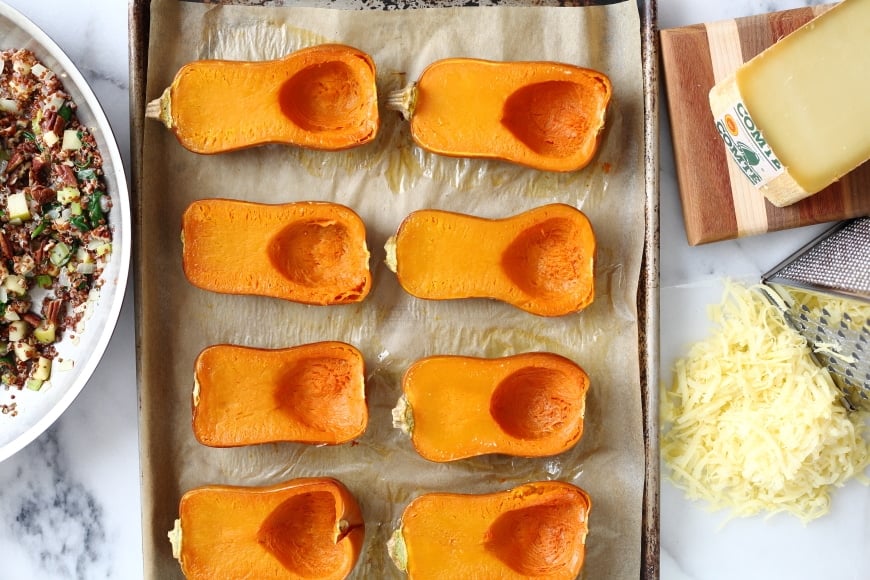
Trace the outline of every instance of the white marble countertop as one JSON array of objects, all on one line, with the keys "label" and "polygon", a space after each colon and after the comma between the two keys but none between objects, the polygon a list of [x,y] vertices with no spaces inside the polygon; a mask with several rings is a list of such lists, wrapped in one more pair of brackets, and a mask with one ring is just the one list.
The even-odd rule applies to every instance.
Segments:
[{"label": "white marble countertop", "polygon": [[[127,298],[115,335],[101,364],[81,395],[52,428],[18,454],[0,464],[0,579],[47,578],[94,578],[133,579],[142,577],[141,528],[137,422],[138,418],[132,289],[128,289]],[[768,579],[772,578],[854,580],[870,578],[870,488],[853,483],[835,493],[832,514],[806,526],[788,516],[727,521],[727,513],[709,513],[703,505],[689,502],[665,480],[661,492],[661,577],[666,580]],[[661,234],[661,321],[662,379],[668,381],[673,361],[707,331],[705,306],[719,301],[723,278],[754,280],[820,232],[820,226],[697,247],[687,246],[676,183],[666,111],[662,111]],[[64,49],[92,86],[113,127],[129,174],[129,97],[127,4],[118,0],[4,0],[39,25]],[[665,28],[814,4],[800,0],[748,0],[701,2],[694,0],[659,0],[659,26]]]}]

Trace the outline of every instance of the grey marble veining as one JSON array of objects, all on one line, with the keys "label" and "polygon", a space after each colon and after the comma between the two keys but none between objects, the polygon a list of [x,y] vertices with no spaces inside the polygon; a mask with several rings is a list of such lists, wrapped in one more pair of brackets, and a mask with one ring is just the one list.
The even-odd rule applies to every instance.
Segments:
[{"label": "grey marble veining", "polygon": [[[52,578],[108,578],[111,561],[107,556],[108,545],[104,519],[104,510],[101,503],[85,485],[69,474],[59,427],[52,427],[24,451],[5,462],[0,473],[0,524],[6,537],[4,543],[14,543],[33,560],[38,571]],[[0,577],[4,577],[3,567],[0,567]]]}]

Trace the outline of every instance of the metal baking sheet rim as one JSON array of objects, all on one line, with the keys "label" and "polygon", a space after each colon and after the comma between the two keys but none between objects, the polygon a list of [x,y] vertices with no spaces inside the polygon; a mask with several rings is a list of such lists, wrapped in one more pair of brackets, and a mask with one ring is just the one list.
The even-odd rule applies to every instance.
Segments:
[{"label": "metal baking sheet rim", "polygon": [[[642,27],[641,32],[645,115],[644,119],[645,219],[645,243],[642,268],[637,300],[640,317],[639,332],[639,347],[642,361],[640,370],[644,413],[644,439],[646,452],[640,580],[659,580],[659,485],[660,481],[658,424],[659,342],[659,158],[658,77],[657,0],[638,0]],[[150,21],[150,0],[129,0],[131,152],[132,185],[131,196],[134,230],[141,233],[141,174],[148,45]],[[141,310],[139,285],[143,276],[135,276],[134,308],[137,321]],[[133,265],[139,266],[138,251],[144,245],[138,237],[133,245]],[[147,454],[147,440],[140,442],[143,465]],[[137,345],[140,338],[137,325]]]}]

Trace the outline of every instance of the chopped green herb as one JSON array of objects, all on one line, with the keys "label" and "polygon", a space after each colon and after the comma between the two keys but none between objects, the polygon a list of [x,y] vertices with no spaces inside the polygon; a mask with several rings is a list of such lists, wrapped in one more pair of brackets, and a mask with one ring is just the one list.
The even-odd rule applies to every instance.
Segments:
[{"label": "chopped green herb", "polygon": [[74,225],[78,229],[81,231],[88,231],[92,228],[84,215],[73,215],[70,219],[70,223]]},{"label": "chopped green herb", "polygon": [[76,161],[75,164],[76,169],[82,169],[89,168],[92,164],[93,159],[92,155],[88,154],[86,158],[82,161]]},{"label": "chopped green herb", "polygon": [[66,102],[58,111],[58,115],[62,117],[65,121],[69,122],[72,117],[72,109]]},{"label": "chopped green herb", "polygon": [[105,193],[101,191],[95,191],[90,197],[87,206],[87,213],[90,219],[91,224],[97,225],[104,220],[104,213],[102,209],[101,198]]},{"label": "chopped green herb", "polygon": [[37,225],[31,233],[31,239],[35,238],[42,234],[46,229],[49,221],[45,219],[41,219]]},{"label": "chopped green herb", "polygon": [[79,181],[83,181],[97,178],[97,174],[96,174],[95,170],[88,168],[84,169],[81,169],[76,172],[77,177]]},{"label": "chopped green herb", "polygon": [[0,357],[0,369],[5,368],[14,368],[14,362],[11,354],[7,354]]}]

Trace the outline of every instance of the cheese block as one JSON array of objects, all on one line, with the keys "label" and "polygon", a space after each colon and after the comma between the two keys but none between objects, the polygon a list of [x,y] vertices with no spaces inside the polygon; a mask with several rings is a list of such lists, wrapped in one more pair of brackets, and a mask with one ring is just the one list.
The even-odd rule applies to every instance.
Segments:
[{"label": "cheese block", "polygon": [[818,192],[870,158],[870,5],[870,0],[845,0],[832,9],[798,29],[743,65],[710,91],[710,103],[717,130],[741,172],[777,207],[787,206]]}]

